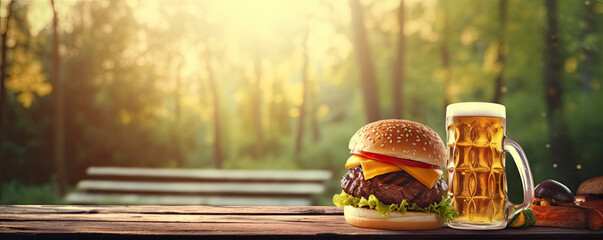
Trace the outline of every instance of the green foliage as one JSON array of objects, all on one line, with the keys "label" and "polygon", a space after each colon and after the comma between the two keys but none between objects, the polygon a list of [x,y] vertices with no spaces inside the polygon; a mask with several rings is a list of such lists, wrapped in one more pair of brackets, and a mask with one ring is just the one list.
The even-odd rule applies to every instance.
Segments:
[{"label": "green foliage", "polygon": [[23,184],[17,180],[14,180],[2,183],[2,199],[0,199],[0,204],[66,204],[58,193],[58,187],[56,183],[52,182],[39,185],[31,185]]},{"label": "green foliage", "polygon": [[[326,169],[334,173],[325,193],[314,200],[321,205],[330,205],[332,193],[340,191],[339,179],[347,170],[342,166],[349,155],[347,144],[352,134],[366,122],[359,70],[353,43],[347,1],[280,2],[267,5],[260,1],[240,1],[235,8],[221,1],[70,1],[58,3],[61,69],[60,76],[65,85],[66,159],[70,184],[82,178],[87,167],[96,165],[121,166],[214,168],[214,114],[219,113],[224,169]],[[506,29],[500,32],[498,1],[406,1],[404,66],[395,66],[398,26],[396,16],[399,1],[363,1],[366,28],[375,68],[382,119],[392,114],[391,67],[404,67],[403,112],[405,118],[425,123],[445,138],[444,93],[448,93],[451,101],[492,101],[495,76],[502,71],[504,83],[502,102],[507,108],[507,136],[519,142],[527,154],[536,183],[548,178],[555,178],[550,146],[543,78],[545,11],[542,1],[509,1]],[[52,34],[48,19],[38,14],[49,6],[44,2],[17,1],[9,33],[7,99],[2,140],[0,179],[3,184],[3,202],[25,203],[30,201],[15,196],[52,191],[53,159],[51,68]],[[603,155],[603,89],[602,47],[603,5],[602,1],[559,1],[558,15],[563,63],[563,113],[579,167],[567,171],[578,171],[582,178],[603,175],[600,162]],[[509,155],[507,174],[509,194],[513,202],[521,201],[521,182]],[[302,102],[306,108],[301,153],[296,157],[294,151]],[[496,63],[499,36],[505,39],[505,68]],[[450,70],[443,65],[443,46],[447,46]],[[302,73],[304,53],[309,57],[307,76]],[[302,97],[304,76],[309,84],[306,99]],[[214,93],[220,109],[214,109]],[[214,90],[209,79],[211,75],[216,83]]]}]

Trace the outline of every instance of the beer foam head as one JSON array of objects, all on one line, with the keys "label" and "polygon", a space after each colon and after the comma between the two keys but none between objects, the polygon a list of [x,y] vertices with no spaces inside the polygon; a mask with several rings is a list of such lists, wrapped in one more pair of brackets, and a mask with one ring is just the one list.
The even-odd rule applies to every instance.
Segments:
[{"label": "beer foam head", "polygon": [[464,102],[460,103],[456,103],[448,105],[446,109],[446,117],[459,116],[480,116],[497,117],[506,118],[506,110],[504,105],[499,104],[495,103],[479,102]]}]

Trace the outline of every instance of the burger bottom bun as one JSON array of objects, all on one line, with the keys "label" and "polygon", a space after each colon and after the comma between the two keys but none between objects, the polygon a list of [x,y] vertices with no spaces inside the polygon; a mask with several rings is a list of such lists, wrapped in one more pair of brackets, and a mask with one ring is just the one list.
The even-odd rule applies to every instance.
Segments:
[{"label": "burger bottom bun", "polygon": [[379,215],[376,210],[372,209],[355,207],[353,206],[344,206],[344,215],[347,222],[352,225],[357,227],[396,230],[422,230],[437,229],[442,227],[444,223],[438,216],[437,213],[405,212],[407,213],[397,212],[391,212],[386,216]]}]

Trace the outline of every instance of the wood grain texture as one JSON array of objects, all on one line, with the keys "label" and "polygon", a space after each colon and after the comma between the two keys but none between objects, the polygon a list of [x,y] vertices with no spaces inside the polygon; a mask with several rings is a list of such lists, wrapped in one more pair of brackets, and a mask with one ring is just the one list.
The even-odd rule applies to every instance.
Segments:
[{"label": "wood grain texture", "polygon": [[300,181],[325,181],[331,179],[332,172],[321,170],[234,170],[212,169],[169,169],[147,168],[134,168],[112,167],[91,167],[87,169],[87,174],[91,176],[129,176],[142,177],[167,178],[179,178],[202,179],[233,179],[249,181],[250,180],[257,180]]},{"label": "wood grain texture", "polygon": [[209,205],[248,206],[250,202],[257,206],[307,206],[311,205],[311,195],[298,195],[297,197],[289,195],[274,196],[268,195],[264,196],[242,195],[210,196],[178,195],[152,195],[134,194],[112,193],[79,193],[76,192],[66,195],[66,201],[75,204],[117,204],[140,205],[194,205],[194,206]]},{"label": "wood grain texture", "polygon": [[0,208],[0,216],[4,216],[4,214],[25,213],[37,214],[38,213],[132,213],[140,213],[147,214],[151,213],[168,214],[195,214],[218,215],[343,215],[343,208],[319,206],[290,207],[270,206],[256,206],[252,207],[246,206],[156,206],[147,206],[99,205],[95,206],[91,205],[2,205]]},{"label": "wood grain texture", "polygon": [[87,178],[78,182],[76,186],[77,190],[68,194],[65,199],[69,204],[108,204],[131,205],[188,205],[197,206],[201,205],[228,206],[240,205],[245,206],[253,205],[268,206],[312,206],[312,195],[322,193],[325,189],[325,181],[331,178],[332,172],[321,170],[235,170],[211,169],[173,169],[151,168],[97,167],[88,167],[87,172]]},{"label": "wood grain texture", "polygon": [[174,239],[197,238],[213,239],[220,238],[270,238],[281,239],[300,238],[304,239],[313,238],[455,238],[539,238],[543,239],[558,238],[587,238],[602,239],[603,230],[595,231],[584,229],[573,229],[534,227],[522,230],[510,229],[494,231],[468,231],[445,228],[428,231],[394,231],[356,228],[346,223],[341,209],[333,207],[222,207],[188,206],[68,206],[9,205],[0,207],[0,239],[36,238],[41,239],[55,238],[60,239],[106,239],[110,238],[129,239]]},{"label": "wood grain texture", "polygon": [[323,184],[313,183],[222,183],[204,183],[204,184],[185,182],[146,182],[124,181],[98,180],[82,180],[77,185],[77,189],[90,190],[109,190],[125,192],[161,192],[176,193],[180,192],[199,193],[248,193],[295,194],[315,194],[323,192],[324,188]]}]

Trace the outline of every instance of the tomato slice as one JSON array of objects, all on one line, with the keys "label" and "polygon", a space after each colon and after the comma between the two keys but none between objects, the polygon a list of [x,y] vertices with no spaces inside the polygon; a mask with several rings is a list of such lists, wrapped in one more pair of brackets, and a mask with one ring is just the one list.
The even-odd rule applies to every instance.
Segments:
[{"label": "tomato slice", "polygon": [[358,155],[365,158],[379,161],[394,164],[399,164],[414,167],[426,168],[431,169],[441,169],[441,167],[439,166],[415,161],[411,160],[394,157],[380,154],[372,153],[354,149],[352,149],[351,154]]}]

